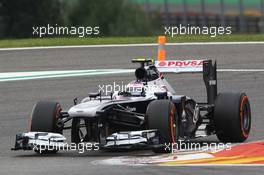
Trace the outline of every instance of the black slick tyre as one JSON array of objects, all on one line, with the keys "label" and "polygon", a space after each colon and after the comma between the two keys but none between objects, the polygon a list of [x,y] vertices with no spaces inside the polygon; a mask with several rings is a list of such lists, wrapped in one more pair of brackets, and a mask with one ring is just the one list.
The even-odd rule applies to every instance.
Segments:
[{"label": "black slick tyre", "polygon": [[175,106],[171,101],[167,100],[156,100],[151,102],[148,106],[146,113],[148,129],[157,129],[160,135],[160,144],[163,145],[155,148],[153,148],[153,152],[158,153],[167,153],[171,151],[166,145],[171,145],[178,142],[178,117]]},{"label": "black slick tyre", "polygon": [[233,143],[237,142],[241,142],[245,141],[248,137],[250,132],[251,124],[251,113],[250,104],[248,98],[245,93],[220,93],[217,97],[215,101],[214,118],[214,123],[216,131],[216,134],[218,138],[221,142],[229,142]]}]

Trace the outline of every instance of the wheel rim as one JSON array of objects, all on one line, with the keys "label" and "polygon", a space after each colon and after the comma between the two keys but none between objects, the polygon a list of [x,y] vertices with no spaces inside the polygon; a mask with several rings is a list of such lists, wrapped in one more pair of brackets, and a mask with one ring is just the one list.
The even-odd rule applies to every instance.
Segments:
[{"label": "wheel rim", "polygon": [[176,127],[174,122],[175,120],[175,107],[174,105],[170,112],[170,126],[171,138],[171,142],[174,143],[175,143],[175,135],[177,134],[176,131],[175,127]]},{"label": "wheel rim", "polygon": [[248,137],[250,126],[250,111],[249,111],[250,109],[248,105],[248,103],[246,103],[247,99],[246,95],[245,97],[244,95],[241,102],[240,110],[241,124],[242,133],[244,137]]},{"label": "wheel rim", "polygon": [[249,119],[248,108],[246,104],[243,111],[243,120],[244,118],[243,125],[244,129],[248,130],[249,126]]}]

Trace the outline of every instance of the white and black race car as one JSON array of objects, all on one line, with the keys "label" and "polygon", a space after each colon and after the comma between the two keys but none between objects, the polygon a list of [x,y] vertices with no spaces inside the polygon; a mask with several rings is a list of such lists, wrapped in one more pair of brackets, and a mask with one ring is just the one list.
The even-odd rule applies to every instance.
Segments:
[{"label": "white and black race car", "polygon": [[[29,132],[17,134],[15,146],[12,150],[34,150],[38,152],[42,145],[50,147],[56,144],[64,148],[66,138],[62,135],[64,130],[71,129],[71,143],[96,143],[100,149],[117,149],[126,148],[149,147],[155,152],[168,152],[170,151],[166,145],[176,143],[180,140],[187,141],[200,137],[216,134],[219,140],[223,142],[243,142],[248,138],[251,125],[251,113],[249,100],[245,93],[217,93],[217,73],[216,63],[212,64],[212,60],[158,61],[154,61],[151,59],[134,59],[132,62],[140,63],[140,67],[135,70],[136,80],[129,83],[124,91],[114,92],[107,96],[103,96],[101,92],[91,93],[79,103],[75,100],[74,105],[67,111],[63,111],[59,103],[48,101],[40,101],[34,107],[32,112],[30,130]],[[167,72],[183,73],[190,72],[194,73],[197,72],[202,73],[207,93],[207,102],[200,103],[189,97],[184,95],[177,95],[173,89],[163,76]],[[57,148],[52,150],[46,150],[46,152],[57,152]]]}]

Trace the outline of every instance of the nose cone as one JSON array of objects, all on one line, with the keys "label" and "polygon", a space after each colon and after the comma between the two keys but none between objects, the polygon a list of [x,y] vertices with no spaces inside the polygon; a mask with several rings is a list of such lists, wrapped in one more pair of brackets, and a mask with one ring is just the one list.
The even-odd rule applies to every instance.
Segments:
[{"label": "nose cone", "polygon": [[99,100],[91,100],[93,101],[84,102],[86,103],[81,103],[70,108],[68,112],[70,116],[75,117],[95,117],[96,115],[96,111],[100,110],[104,105],[104,104],[103,100],[101,103]]}]

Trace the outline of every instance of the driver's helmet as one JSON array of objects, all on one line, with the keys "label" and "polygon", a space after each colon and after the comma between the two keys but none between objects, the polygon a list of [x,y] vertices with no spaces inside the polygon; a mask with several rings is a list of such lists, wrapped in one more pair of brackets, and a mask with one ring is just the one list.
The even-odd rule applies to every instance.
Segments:
[{"label": "driver's helmet", "polygon": [[141,67],[137,69],[136,68],[135,75],[137,79],[137,81],[152,81],[157,79],[158,77],[159,79],[159,73],[157,69],[154,65],[150,65],[152,66],[144,67],[146,68]]},{"label": "driver's helmet", "polygon": [[159,79],[159,73],[156,67],[152,65],[148,67],[147,70],[147,77],[149,81],[156,80],[158,77]]}]

